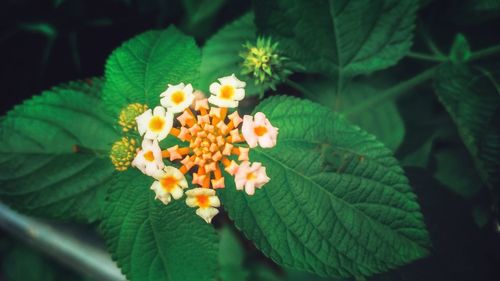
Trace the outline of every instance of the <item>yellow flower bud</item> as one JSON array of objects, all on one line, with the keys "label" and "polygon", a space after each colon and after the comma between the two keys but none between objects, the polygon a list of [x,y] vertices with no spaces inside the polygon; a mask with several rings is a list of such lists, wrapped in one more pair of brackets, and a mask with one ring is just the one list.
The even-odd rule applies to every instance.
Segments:
[{"label": "yellow flower bud", "polygon": [[127,132],[137,127],[136,124],[135,118],[144,112],[148,109],[147,105],[145,105],[138,103],[132,103],[134,104],[130,104],[121,111],[118,122],[124,132]]},{"label": "yellow flower bud", "polygon": [[127,170],[130,165],[136,154],[136,141],[133,139],[125,137],[122,137],[122,139],[115,142],[112,147],[110,154],[110,158],[117,171],[123,171]]}]

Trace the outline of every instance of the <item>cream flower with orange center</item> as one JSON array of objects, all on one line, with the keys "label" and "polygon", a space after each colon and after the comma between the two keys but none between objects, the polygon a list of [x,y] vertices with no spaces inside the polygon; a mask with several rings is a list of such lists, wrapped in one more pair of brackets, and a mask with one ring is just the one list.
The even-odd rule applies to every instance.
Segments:
[{"label": "cream flower with orange center", "polygon": [[210,103],[220,107],[233,108],[237,107],[240,101],[245,97],[245,92],[244,88],[246,85],[246,83],[237,79],[233,73],[232,75],[225,77],[219,78],[219,83],[215,82],[210,85],[210,91],[212,95],[208,100]]},{"label": "cream flower with orange center", "polygon": [[243,190],[249,195],[253,195],[255,192],[255,188],[260,188],[270,180],[266,173],[266,168],[261,165],[263,164],[256,162],[250,164],[247,160],[239,165],[238,169],[235,175],[235,184],[237,190]]},{"label": "cream flower with orange center", "polygon": [[270,122],[262,112],[257,112],[254,117],[246,114],[243,118],[242,133],[245,140],[248,144],[251,149],[257,146],[257,143],[260,147],[267,148],[275,147],[278,133],[278,128],[272,126]]},{"label": "cream flower with orange center", "polygon": [[168,204],[172,198],[176,199],[180,199],[183,195],[183,189],[187,188],[188,184],[186,179],[183,173],[176,168],[171,166],[167,166],[162,170],[156,173],[154,176],[156,180],[152,185],[151,188],[156,194],[155,199],[159,199],[161,201],[165,204]]},{"label": "cream flower with orange center", "polygon": [[173,114],[160,106],[156,106],[153,111],[150,109],[146,111],[142,114],[137,117],[136,120],[138,127],[139,134],[146,139],[156,139],[160,141],[166,138],[172,127],[173,123]]},{"label": "cream flower with orange center", "polygon": [[215,207],[220,207],[220,201],[216,194],[215,190],[206,188],[195,188],[190,190],[186,191],[187,198],[185,203],[190,207],[197,207],[196,214],[204,219],[207,223],[211,223],[212,218],[219,213],[218,209]]},{"label": "cream flower with orange center", "polygon": [[152,176],[160,170],[164,168],[164,164],[162,158],[162,152],[160,148],[157,140],[144,139],[142,143],[142,147],[138,152],[131,164],[131,166],[138,168],[142,172],[147,175]]},{"label": "cream flower with orange center", "polygon": [[177,85],[169,85],[166,91],[160,94],[161,99],[160,100],[161,105],[167,108],[170,112],[174,113],[178,113],[183,111],[192,104],[195,97],[191,83],[186,85],[183,83],[181,83]]}]

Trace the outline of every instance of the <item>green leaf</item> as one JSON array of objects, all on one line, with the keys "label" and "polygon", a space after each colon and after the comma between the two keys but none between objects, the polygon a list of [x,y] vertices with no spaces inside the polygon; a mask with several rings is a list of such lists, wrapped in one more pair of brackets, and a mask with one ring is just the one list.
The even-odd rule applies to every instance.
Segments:
[{"label": "green leaf", "polygon": [[478,175],[473,166],[473,162],[472,160],[463,146],[449,145],[440,149],[433,154],[436,160],[436,170],[434,175],[437,180],[452,191],[466,198],[470,198],[478,192],[481,188],[481,180]]},{"label": "green leaf", "polygon": [[343,281],[347,281],[347,279],[332,278],[326,277],[322,277],[308,273],[299,271],[289,270],[286,273],[287,277],[284,281]]},{"label": "green leaf", "polygon": [[183,34],[174,27],[161,31],[149,31],[141,34],[129,40],[111,54],[107,61],[105,75],[106,82],[103,91],[103,100],[110,111],[117,115],[123,107],[131,103],[143,103],[153,107],[159,104],[159,95],[167,88],[168,84],[193,83],[198,79],[201,57],[200,52],[193,39]]},{"label": "green leaf", "polygon": [[397,105],[404,124],[406,132],[405,137],[395,156],[403,167],[418,167],[427,168],[431,163],[432,152],[438,139],[448,136],[450,133],[456,135],[452,122],[447,113],[442,110],[435,110],[440,107],[439,101],[432,95],[430,95],[427,88],[422,87],[422,89],[414,90],[398,99]]},{"label": "green leaf", "polygon": [[53,38],[57,37],[58,31],[52,24],[43,22],[38,22],[36,23],[20,23],[18,27],[23,30],[39,34],[47,38]]},{"label": "green leaf", "polygon": [[100,98],[102,95],[102,90],[104,83],[104,79],[102,78],[96,77],[98,78],[92,78],[86,79],[82,81],[71,81],[63,84],[57,87],[57,88],[61,88],[65,89],[84,93],[93,97]]},{"label": "green leaf", "polygon": [[428,166],[435,139],[435,135],[432,135],[416,150],[408,154],[403,158],[402,158],[400,162],[402,166],[426,168]]},{"label": "green leaf", "polygon": [[187,21],[190,26],[196,26],[205,21],[216,15],[223,6],[227,0],[182,0],[182,3],[186,11]]},{"label": "green leaf", "polygon": [[468,24],[477,25],[496,18],[500,17],[500,0],[460,0],[450,6],[451,12],[447,12],[447,14],[451,14],[453,19],[457,22],[461,24]]},{"label": "green leaf", "polygon": [[153,180],[136,170],[129,170],[116,175],[110,182],[110,192],[106,209],[106,216],[101,227],[110,252],[128,279],[132,281],[153,280],[178,281],[194,280],[201,281],[210,281],[214,279],[217,266],[218,238],[217,234],[211,225],[206,223],[196,215],[194,209],[187,207],[183,199],[172,202],[166,206],[154,199],[154,192],[149,189]]},{"label": "green leaf", "polygon": [[428,237],[418,203],[403,172],[389,150],[373,137],[326,108],[311,102],[289,97],[274,97],[263,102],[254,110],[264,112],[274,126],[279,128],[278,144],[272,149],[252,149],[250,156],[251,161],[263,163],[271,180],[252,197],[235,190],[233,181],[226,181],[227,187],[219,193],[226,209],[238,228],[265,254],[281,265],[318,274],[322,276],[343,277],[364,277],[399,266],[427,255]]},{"label": "green leaf", "polygon": [[[404,267],[383,275],[387,278],[373,278],[379,280],[392,281],[415,280],[413,281],[428,280],[440,281],[445,280],[463,281],[476,280],[488,280],[492,268],[488,266],[490,257],[484,254],[485,248],[492,249],[484,234],[475,224],[471,215],[471,201],[466,201],[450,192],[436,181],[428,171],[416,168],[409,168],[404,170],[413,188],[418,195],[433,244],[432,253],[428,258],[413,265]],[[478,245],[485,245],[479,248]]]},{"label": "green leaf", "polygon": [[465,2],[469,3],[469,7],[476,11],[488,11],[495,10],[499,11],[500,9],[500,1],[498,0],[466,0]]},{"label": "green leaf", "polygon": [[21,246],[17,246],[7,253],[2,258],[2,276],[11,281],[24,281],[28,280],[33,281],[56,281],[56,272],[53,265],[39,253],[32,250],[23,245]]},{"label": "green leaf", "polygon": [[457,126],[459,134],[472,157],[475,166],[480,176],[485,183],[490,186],[495,186],[499,184],[500,156],[500,115],[500,94],[492,80],[481,72],[471,70],[467,65],[455,65],[447,64],[440,68],[437,73],[434,85],[439,99],[446,109]]},{"label": "green leaf", "polygon": [[484,206],[475,206],[472,212],[472,215],[476,224],[479,228],[484,228],[488,223],[491,219],[491,214],[490,209]]},{"label": "green leaf", "polygon": [[255,263],[257,264],[253,264],[251,270],[249,280],[268,281],[283,281],[285,280],[282,275],[274,268],[272,268],[269,264],[263,263]]},{"label": "green leaf", "polygon": [[243,281],[247,279],[249,273],[243,266],[245,255],[244,250],[240,242],[234,232],[230,228],[226,226],[219,231],[220,238],[219,251],[219,271],[218,276],[220,277],[216,280],[225,281]]},{"label": "green leaf", "polygon": [[276,1],[256,0],[255,5],[256,24],[259,30],[279,39],[286,50],[288,56],[305,66],[309,72],[314,72],[331,74],[335,73],[341,76],[347,76],[371,72],[389,67],[395,64],[408,52],[412,42],[415,16],[418,5],[418,0],[366,0],[352,1],[344,0],[340,1],[306,0],[280,0]]},{"label": "green leaf", "polygon": [[463,34],[457,34],[452,45],[450,53],[450,60],[454,63],[461,63],[465,62],[470,58],[471,52],[469,44],[467,40]]},{"label": "green leaf", "polygon": [[210,84],[214,82],[221,77],[227,76],[233,73],[241,80],[247,83],[245,90],[247,96],[257,95],[263,90],[256,86],[253,80],[246,76],[241,76],[241,65],[244,60],[240,57],[240,53],[243,49],[243,44],[247,42],[256,42],[256,29],[254,23],[254,17],[253,13],[248,13],[224,27],[208,40],[202,50],[202,56],[200,84],[202,90],[208,90]]},{"label": "green leaf", "polygon": [[103,185],[113,174],[114,170],[108,158],[107,152],[118,136],[113,126],[114,120],[105,114],[100,100],[95,97],[101,89],[99,80],[91,80],[92,82],[75,82],[54,88],[30,99],[9,112],[0,127],[0,196],[2,200],[18,210],[38,216],[61,219],[75,219],[92,221],[100,217],[106,189]]},{"label": "green leaf", "polygon": [[[345,116],[348,120],[370,133],[375,135],[378,139],[393,151],[396,151],[404,139],[405,133],[405,126],[394,101],[389,100],[365,111],[360,111]],[[376,89],[366,85],[358,84],[353,84],[346,88],[338,103],[335,93],[337,84],[332,81],[315,81],[307,84],[306,87],[310,89],[315,95],[309,98],[335,111],[343,112],[369,98],[378,94]]]}]

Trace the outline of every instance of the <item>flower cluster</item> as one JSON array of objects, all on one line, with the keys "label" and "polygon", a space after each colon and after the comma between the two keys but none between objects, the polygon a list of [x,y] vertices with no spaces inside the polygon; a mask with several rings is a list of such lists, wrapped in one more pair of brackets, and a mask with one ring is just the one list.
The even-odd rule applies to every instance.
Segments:
[{"label": "flower cluster", "polygon": [[[157,194],[155,198],[166,204],[181,198],[186,194],[186,205],[197,209],[196,213],[209,224],[218,211],[220,202],[214,189],[225,188],[227,175],[234,176],[235,185],[238,190],[243,190],[249,195],[253,195],[256,188],[260,188],[270,180],[266,173],[266,168],[259,162],[249,163],[249,149],[256,147],[269,148],[276,145],[278,129],[272,126],[264,114],[259,112],[254,116],[246,115],[242,118],[237,111],[233,110],[245,96],[245,82],[239,81],[234,74],[220,79],[210,85],[211,96],[207,99],[199,92],[195,92],[191,84],[170,85],[160,96],[160,106],[146,110],[136,117],[137,131],[143,139],[140,147],[137,151],[131,165],[156,180],[150,188]],[[162,149],[160,145],[169,135],[177,138],[176,144]],[[190,187],[185,175],[189,173],[193,176],[191,182],[195,187],[183,192]],[[180,167],[166,166],[164,162],[165,157],[171,163],[178,162]],[[134,105],[129,110],[137,109],[139,105]],[[129,152],[129,146],[122,150]]]}]

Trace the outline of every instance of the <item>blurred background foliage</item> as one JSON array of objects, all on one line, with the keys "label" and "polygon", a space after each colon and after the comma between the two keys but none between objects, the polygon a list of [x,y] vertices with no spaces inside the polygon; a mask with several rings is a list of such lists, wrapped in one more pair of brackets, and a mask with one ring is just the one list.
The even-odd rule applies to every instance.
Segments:
[{"label": "blurred background foliage", "polygon": [[11,238],[5,237],[0,240],[0,253],[2,257],[1,272],[0,279],[3,280],[17,281],[34,280],[60,281],[67,280],[75,281],[80,280],[86,280],[90,281],[90,279],[83,279],[76,275],[71,271],[61,266],[57,263],[48,258],[44,254],[16,241]]},{"label": "blurred background foliage", "polygon": [[[373,112],[358,114],[350,119],[357,124],[380,131],[385,135],[395,137],[382,140],[392,149],[406,170],[412,186],[417,194],[433,241],[433,252],[431,256],[389,273],[378,275],[371,280],[497,280],[500,261],[500,240],[497,210],[491,209],[500,198],[483,185],[449,115],[435,97],[431,85],[425,85],[413,90],[395,103],[386,103],[376,109],[384,113],[375,115],[382,120],[372,119]],[[243,15],[251,8],[251,1],[240,0],[8,0],[0,2],[0,83],[2,87],[0,110],[2,115],[24,100],[41,91],[66,81],[103,75],[103,66],[108,55],[125,40],[145,30],[165,27],[173,23],[187,34],[194,36],[200,46],[222,27]],[[419,12],[412,51],[428,53],[430,49],[448,56],[457,34],[462,33],[473,51],[500,43],[500,1],[488,0],[425,0]],[[271,281],[327,280],[301,273],[285,271],[266,258],[232,229],[221,228],[222,241],[220,260],[222,281],[256,280]],[[41,253],[4,233],[0,233],[0,280],[91,280],[80,276]],[[339,111],[358,100],[371,91],[397,83],[432,65],[431,62],[410,57],[387,70],[360,77],[353,82],[360,85],[356,95],[344,94],[345,99]],[[483,71],[484,78],[499,84],[493,77],[500,75],[499,59],[480,61],[479,71]],[[336,106],[327,95],[309,97],[333,108]],[[299,95],[294,89],[281,85],[277,90]],[[302,81],[307,87],[307,79],[298,73],[292,79]],[[403,139],[396,134],[405,135]]]},{"label": "blurred background foliage", "polygon": [[202,1],[192,0],[10,0],[0,2],[0,47],[2,51],[0,55],[0,71],[2,75],[0,82],[3,86],[1,109],[2,115],[14,105],[40,91],[65,81],[103,75],[103,67],[108,54],[124,41],[148,29],[161,29],[173,23],[186,33],[195,37],[199,43],[203,42],[220,27],[238,17],[250,8],[251,2],[240,0],[206,0]]}]

